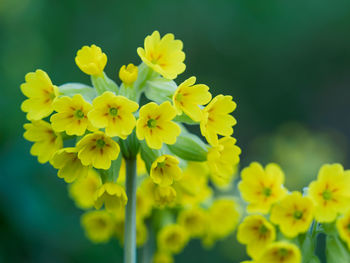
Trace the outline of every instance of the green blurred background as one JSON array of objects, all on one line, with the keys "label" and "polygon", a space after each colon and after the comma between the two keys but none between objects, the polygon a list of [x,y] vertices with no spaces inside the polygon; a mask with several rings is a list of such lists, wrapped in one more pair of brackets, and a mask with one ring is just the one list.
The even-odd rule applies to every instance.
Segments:
[{"label": "green blurred background", "polygon": [[[47,165],[41,165],[29,154],[30,144],[22,138],[25,114],[20,111],[20,105],[24,98],[19,89],[25,74],[38,68],[45,70],[56,85],[72,81],[88,83],[90,79],[78,69],[74,62],[76,51],[83,45],[93,43],[101,47],[108,56],[107,74],[115,80],[120,66],[131,62],[137,65],[140,61],[135,49],[143,44],[144,37],[157,29],[162,35],[170,31],[184,42],[187,69],[177,81],[195,75],[199,82],[208,84],[215,95],[220,93],[232,95],[239,106],[234,114],[238,121],[234,134],[243,150],[241,163],[243,167],[256,159],[264,164],[271,161],[279,162],[287,175],[287,186],[291,189],[301,189],[315,176],[320,165],[325,162],[340,162],[349,168],[350,121],[349,117],[350,93],[350,0],[292,0],[257,1],[237,0],[117,1],[61,0],[0,0],[0,168],[0,262],[122,262],[122,250],[116,240],[104,245],[92,245],[85,237],[79,223],[80,212],[68,197],[65,183],[56,176],[54,170]],[[176,257],[177,262],[239,262],[244,256],[232,237],[219,243],[210,251],[203,250],[198,242],[192,242],[181,255]]]}]

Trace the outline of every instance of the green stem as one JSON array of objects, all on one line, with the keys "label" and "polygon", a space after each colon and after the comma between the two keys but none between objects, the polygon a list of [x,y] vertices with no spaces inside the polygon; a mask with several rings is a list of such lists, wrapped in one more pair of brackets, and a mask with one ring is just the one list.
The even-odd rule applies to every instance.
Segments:
[{"label": "green stem", "polygon": [[124,263],[136,263],[136,188],[137,190],[136,181],[136,158],[131,159],[126,159],[126,192],[128,197],[128,201],[125,212],[125,223],[124,244]]}]

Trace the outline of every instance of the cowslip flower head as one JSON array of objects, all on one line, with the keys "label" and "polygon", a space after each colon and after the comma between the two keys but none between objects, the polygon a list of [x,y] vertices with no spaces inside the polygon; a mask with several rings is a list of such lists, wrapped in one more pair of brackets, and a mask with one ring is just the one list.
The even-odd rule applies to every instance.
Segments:
[{"label": "cowslip flower head", "polygon": [[200,123],[200,127],[201,133],[206,139],[210,145],[214,146],[218,146],[218,135],[227,136],[231,136],[233,133],[233,126],[237,123],[234,117],[229,114],[234,111],[236,107],[236,103],[232,100],[232,96],[217,95],[202,111],[202,118]]},{"label": "cowslip flower head", "polygon": [[331,222],[335,220],[338,213],[344,213],[348,207],[350,200],[350,171],[344,171],[342,165],[338,164],[334,164],[330,165],[328,164],[322,166],[319,171],[318,175],[317,180],[310,183],[308,192],[308,196],[312,199],[315,204],[315,219],[319,222]]},{"label": "cowslip flower head", "polygon": [[259,163],[253,162],[250,166],[243,169],[241,173],[242,179],[238,186],[242,197],[245,201],[249,203],[247,210],[249,213],[258,212],[265,214],[269,212],[271,205],[282,199],[286,195],[287,191],[283,186],[284,180],[284,173],[277,164],[271,163],[267,165],[264,169]]},{"label": "cowslip flower head", "polygon": [[180,179],[182,174],[182,172],[180,168],[179,167],[179,160],[173,156],[169,155],[163,155],[159,157],[153,162],[150,172],[150,177],[152,178],[153,182],[161,186],[168,186],[172,184],[174,180],[176,181]]},{"label": "cowslip flower head", "polygon": [[272,242],[276,239],[276,231],[274,227],[266,218],[261,215],[251,215],[246,217],[243,221],[238,227],[237,236],[237,240],[241,243],[247,245],[247,252],[250,257],[254,258],[258,258],[266,247],[266,246]]},{"label": "cowslip flower head", "polygon": [[350,211],[348,211],[341,217],[337,219],[336,226],[338,233],[341,238],[347,245],[350,250]]},{"label": "cowslip flower head", "polygon": [[86,166],[91,165],[98,169],[108,169],[111,165],[111,161],[117,159],[120,152],[120,148],[118,144],[114,140],[107,136],[102,132],[96,132],[91,134],[86,135],[77,143],[76,147],[78,151],[78,158],[81,160],[82,164]]},{"label": "cowslip flower head", "polygon": [[301,263],[301,253],[298,247],[294,244],[289,243],[284,241],[278,241],[280,242],[275,242],[268,245],[260,257],[256,260],[253,261],[256,263],[268,263],[266,262],[273,263]]},{"label": "cowslip flower head", "polygon": [[124,189],[123,187],[115,183],[110,182],[106,182],[108,183],[105,183],[96,191],[95,196],[95,209],[100,209],[104,203],[104,205],[106,210],[110,212],[117,212],[126,205],[128,199]]},{"label": "cowslip flower head", "polygon": [[89,168],[88,166],[83,166],[78,156],[77,149],[72,147],[67,147],[69,148],[65,148],[58,150],[52,158],[51,162],[54,168],[59,169],[58,174],[57,174],[59,178],[63,178],[67,183],[70,183],[74,181],[78,178],[87,176]]},{"label": "cowslip flower head", "polygon": [[67,96],[61,97],[56,99],[53,104],[54,109],[57,113],[53,114],[50,119],[53,129],[58,132],[62,132],[65,131],[69,135],[75,135],[80,136],[84,134],[87,129],[94,130],[89,121],[87,115],[92,107],[90,103],[86,102],[80,94],[76,94],[71,98]]},{"label": "cowslip flower head", "polygon": [[286,237],[293,238],[301,233],[305,233],[309,228],[312,222],[313,218],[314,210],[314,206],[312,200],[308,197],[303,197],[300,192],[296,191],[284,197],[281,201],[277,203],[272,207],[270,219],[272,223],[279,225],[280,230]]},{"label": "cowslip flower head", "polygon": [[124,65],[122,66],[119,71],[119,77],[122,82],[126,85],[129,86],[133,84],[136,80],[138,76],[138,67],[131,63],[127,65],[128,66]]},{"label": "cowslip flower head", "polygon": [[187,115],[194,121],[199,122],[202,117],[202,111],[199,105],[203,105],[208,104],[212,97],[209,91],[209,86],[202,84],[195,84],[196,80],[196,77],[190,77],[190,78],[181,83],[178,87],[174,94],[172,99],[178,115],[181,115],[183,111]]},{"label": "cowslip flower head", "polygon": [[181,40],[175,40],[173,34],[168,33],[161,39],[158,31],[154,31],[151,35],[146,37],[144,43],[144,48],[138,47],[137,52],[144,63],[151,68],[156,72],[160,74],[167,79],[174,79],[185,70],[186,66],[183,62],[185,59],[185,54],[182,50],[183,44]]},{"label": "cowslip flower head", "polygon": [[34,143],[30,151],[31,155],[37,156],[40,163],[45,163],[50,161],[55,152],[63,147],[63,143],[62,138],[60,134],[54,131],[49,123],[42,120],[39,120],[24,124],[25,133],[23,135],[25,139]]},{"label": "cowslip flower head", "polygon": [[114,228],[115,226],[113,218],[108,212],[104,211],[89,211],[82,215],[81,220],[81,224],[85,231],[86,236],[94,243],[104,243],[110,240],[114,233]]},{"label": "cowslip flower head", "polygon": [[156,263],[174,263],[174,260],[170,253],[162,251],[158,251],[154,254],[153,261],[151,262]]},{"label": "cowslip flower head", "polygon": [[103,75],[103,71],[105,67],[107,62],[107,58],[106,54],[102,52],[101,48],[95,45],[91,45],[90,47],[88,46],[83,46],[80,50],[79,49],[75,58],[75,61],[80,70],[84,72],[85,74],[95,76],[101,76]]},{"label": "cowslip flower head", "polygon": [[48,116],[52,113],[53,109],[53,102],[59,93],[57,86],[53,85],[47,73],[39,69],[34,72],[27,73],[24,80],[27,81],[20,86],[22,93],[28,98],[22,103],[21,108],[23,112],[27,112],[27,120],[39,120]]},{"label": "cowslip flower head", "polygon": [[161,207],[168,206],[172,206],[175,204],[176,196],[177,195],[175,190],[173,187],[169,186],[156,186],[154,189],[154,201],[157,206]]},{"label": "cowslip flower head", "polygon": [[206,231],[207,215],[208,217],[208,215],[205,210],[199,207],[192,207],[194,208],[182,210],[179,215],[178,218],[178,224],[183,226],[191,237],[200,237],[204,235]]},{"label": "cowslip flower head", "polygon": [[141,107],[139,114],[139,118],[136,124],[136,134],[138,139],[141,140],[145,139],[147,144],[151,148],[155,149],[159,149],[162,147],[162,143],[170,144],[174,144],[181,131],[180,127],[172,121],[176,115],[176,111],[169,101],[167,101],[158,106],[155,102],[151,102]]},{"label": "cowslip flower head", "polygon": [[157,239],[158,248],[159,248],[163,251],[170,252],[168,253],[176,254],[180,253],[187,244],[189,240],[189,237],[185,229],[181,226],[177,224],[172,224],[164,227],[160,230],[158,234]]},{"label": "cowslip flower head", "polygon": [[93,108],[88,114],[89,119],[94,126],[98,128],[105,128],[105,132],[107,136],[113,137],[117,136],[125,140],[130,133],[131,133],[135,126],[136,120],[133,114],[139,107],[137,103],[130,100],[125,97],[121,96],[117,96],[113,93],[109,91],[105,91],[102,95],[98,97],[93,100]]}]

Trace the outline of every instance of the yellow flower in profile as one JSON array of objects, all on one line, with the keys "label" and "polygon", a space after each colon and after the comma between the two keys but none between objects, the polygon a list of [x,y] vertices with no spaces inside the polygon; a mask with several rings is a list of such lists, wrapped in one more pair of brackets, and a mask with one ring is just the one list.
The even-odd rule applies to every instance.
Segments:
[{"label": "yellow flower in profile", "polygon": [[60,134],[54,131],[49,123],[42,120],[37,121],[33,121],[32,123],[28,123],[24,124],[25,133],[23,135],[25,139],[34,143],[30,151],[31,155],[37,156],[40,163],[44,163],[50,161],[55,152],[63,147],[63,143],[62,138]]},{"label": "yellow flower in profile", "polygon": [[125,97],[121,96],[117,96],[113,93],[109,91],[105,91],[102,95],[98,97],[93,100],[93,108],[88,114],[89,119],[94,126],[98,128],[105,128],[105,132],[108,136],[112,137],[117,136],[125,140],[130,133],[131,133],[135,126],[136,120],[133,114],[139,107],[137,103],[130,100]]},{"label": "yellow flower in profile", "polygon": [[189,235],[192,237],[200,237],[204,235],[206,231],[207,225],[207,214],[205,210],[199,207],[194,207],[189,209],[185,209],[181,211],[178,217],[178,224],[184,227]]},{"label": "yellow flower in profile", "polygon": [[179,85],[172,98],[173,102],[179,116],[183,111],[187,115],[193,120],[199,122],[202,117],[202,111],[199,105],[203,105],[208,104],[212,97],[209,91],[209,87],[203,84],[195,84],[196,80],[196,77],[191,77],[186,80]]},{"label": "yellow flower in profile", "polygon": [[75,201],[76,206],[77,206],[82,209],[89,209],[93,207],[94,207],[94,201],[95,193],[97,190],[102,184],[101,178],[99,174],[93,169],[89,169],[88,173],[86,177],[80,177],[71,184],[70,184],[68,188],[69,192],[69,196]]},{"label": "yellow flower in profile", "polygon": [[331,222],[335,220],[338,213],[344,213],[349,206],[350,198],[350,171],[344,171],[342,165],[338,164],[331,164],[333,165],[326,164],[321,167],[319,171],[317,180],[310,183],[308,192],[308,196],[314,201],[315,205],[315,219],[319,222]]},{"label": "yellow flower in profile", "polygon": [[229,114],[234,111],[236,107],[236,103],[232,100],[232,96],[217,95],[203,110],[202,119],[200,123],[200,127],[201,133],[206,139],[210,145],[214,146],[218,146],[218,135],[227,136],[231,136],[233,132],[233,126],[237,123],[234,117]]},{"label": "yellow flower in profile", "polygon": [[120,69],[119,73],[119,77],[121,80],[125,85],[129,86],[135,82],[138,76],[138,67],[131,63],[126,66],[124,64]]},{"label": "yellow flower in profile", "polygon": [[145,139],[148,146],[153,149],[159,149],[162,147],[162,143],[170,144],[174,144],[181,131],[180,127],[172,121],[176,115],[176,111],[169,101],[167,101],[158,106],[155,102],[151,102],[141,107],[139,114],[140,114],[138,121],[137,119],[136,130],[137,138],[141,140]]},{"label": "yellow flower in profile", "polygon": [[337,219],[336,225],[339,235],[344,242],[346,242],[347,245],[350,250],[350,212],[349,210],[346,214],[341,217]]},{"label": "yellow flower in profile", "polygon": [[23,112],[27,112],[27,120],[39,120],[50,115],[53,111],[53,107],[52,103],[59,93],[57,86],[53,85],[47,73],[39,69],[34,72],[27,73],[25,77],[25,81],[20,87],[23,94],[28,98],[22,103],[21,108]]},{"label": "yellow flower in profile", "polygon": [[108,212],[104,211],[91,211],[83,214],[81,218],[81,224],[85,231],[86,236],[94,243],[104,243],[110,240],[114,233],[114,228],[115,226],[113,218]]},{"label": "yellow flower in profile", "polygon": [[117,212],[126,205],[128,199],[124,189],[123,187],[115,183],[110,182],[106,182],[101,186],[99,188],[95,193],[95,208],[100,209],[104,203],[104,205],[107,211],[112,212]]},{"label": "yellow flower in profile", "polygon": [[170,206],[174,205],[176,198],[176,192],[174,188],[170,186],[156,186],[154,190],[154,198],[155,204],[161,207],[166,206]]},{"label": "yellow flower in profile", "polygon": [[108,169],[111,165],[111,161],[117,159],[120,152],[120,148],[118,144],[114,140],[107,136],[102,132],[94,132],[96,133],[89,134],[85,136],[77,143],[76,147],[78,151],[78,157],[81,161],[83,165],[87,166],[90,165],[98,169]]},{"label": "yellow flower in profile", "polygon": [[265,247],[276,239],[276,232],[274,226],[269,222],[268,222],[266,218],[261,215],[251,215],[246,217],[243,221],[238,227],[237,236],[237,240],[241,243],[247,245],[247,252],[249,256],[255,259],[259,257],[265,248]]},{"label": "yellow flower in profile", "polygon": [[177,224],[171,224],[162,228],[159,232],[157,237],[157,241],[158,247],[162,251],[168,252],[173,254],[177,254],[180,253],[187,244],[189,240],[189,237],[185,229],[181,226]]},{"label": "yellow flower in profile", "polygon": [[107,62],[107,58],[106,54],[102,52],[101,48],[95,45],[91,45],[90,47],[88,46],[83,46],[80,50],[79,49],[75,58],[75,61],[77,65],[80,69],[82,71],[86,74],[96,76],[101,76],[105,67]]},{"label": "yellow flower in profile", "polygon": [[153,162],[150,171],[150,177],[152,178],[153,182],[161,186],[168,186],[172,184],[174,180],[176,181],[181,179],[182,172],[179,166],[179,161],[176,157],[169,155],[166,154],[159,157]]},{"label": "yellow flower in profile", "polygon": [[245,201],[249,203],[247,210],[249,213],[258,212],[265,214],[269,212],[271,205],[282,199],[286,195],[287,191],[283,186],[284,180],[284,174],[280,167],[276,164],[272,163],[268,164],[264,169],[259,163],[253,162],[250,166],[243,169],[241,173],[242,179],[238,186],[242,197]]},{"label": "yellow flower in profile", "polygon": [[52,158],[51,162],[54,168],[59,169],[58,173],[58,177],[63,179],[68,183],[70,183],[74,181],[78,178],[87,176],[89,168],[88,166],[83,166],[78,156],[77,149],[72,147],[67,147],[69,148],[65,148],[58,150]]},{"label": "yellow flower in profile", "polygon": [[152,263],[174,263],[174,260],[170,253],[169,253],[162,251],[157,251],[154,255]]},{"label": "yellow flower in profile", "polygon": [[289,238],[293,238],[301,233],[305,233],[309,228],[312,222],[314,213],[314,206],[312,200],[308,197],[303,197],[300,192],[295,191],[289,195],[285,196],[281,201],[277,203],[272,207],[270,219],[272,223],[279,225],[280,230],[285,236]]},{"label": "yellow flower in profile", "polygon": [[212,175],[217,176],[223,178],[229,178],[234,172],[236,166],[240,160],[239,156],[241,153],[241,149],[235,145],[236,139],[232,137],[225,137],[218,140],[218,145],[210,148],[208,151],[207,158],[208,165],[210,169]]},{"label": "yellow flower in profile", "polygon": [[258,259],[253,262],[255,263],[301,263],[301,253],[298,247],[294,244],[289,243],[284,241],[278,241],[280,242],[275,242],[268,245],[262,254]]},{"label": "yellow flower in profile", "polygon": [[50,119],[53,129],[58,132],[62,132],[65,131],[69,135],[76,135],[80,136],[84,134],[87,129],[94,130],[89,121],[87,115],[92,107],[90,103],[86,102],[80,94],[76,94],[71,98],[67,96],[57,98],[53,104],[54,109],[57,113],[53,114]]},{"label": "yellow flower in profile", "polygon": [[137,49],[137,53],[145,64],[151,68],[156,72],[160,74],[167,79],[174,79],[180,74],[185,71],[186,65],[183,63],[185,59],[185,54],[182,50],[183,44],[181,40],[175,40],[173,34],[168,33],[162,39],[158,31],[154,31],[151,36],[146,36],[144,43],[144,49],[140,47]]}]

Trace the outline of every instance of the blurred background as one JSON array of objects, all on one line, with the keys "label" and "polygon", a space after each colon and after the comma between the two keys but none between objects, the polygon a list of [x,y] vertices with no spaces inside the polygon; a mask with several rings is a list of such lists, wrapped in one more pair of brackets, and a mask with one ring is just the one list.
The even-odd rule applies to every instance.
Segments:
[{"label": "blurred background", "polygon": [[[234,135],[243,151],[241,166],[246,166],[252,161],[279,163],[286,173],[286,184],[291,190],[304,188],[315,176],[322,163],[341,162],[346,168],[350,168],[349,156],[350,126],[349,110],[350,100],[350,2],[346,0],[305,0],[283,1],[218,0],[136,1],[42,0],[0,0],[0,214],[0,262],[122,262],[122,250],[116,240],[104,245],[94,245],[85,238],[79,220],[81,212],[68,197],[65,183],[57,177],[54,170],[48,165],[41,165],[29,153],[31,144],[22,138],[25,114],[20,111],[20,105],[24,98],[19,89],[26,73],[40,68],[46,71],[57,86],[70,81],[89,83],[89,77],[83,74],[74,63],[75,52],[85,44],[97,44],[107,55],[109,60],[105,72],[116,81],[120,66],[129,63],[140,64],[135,48],[142,46],[145,36],[157,29],[163,35],[170,32],[183,41],[187,68],[177,81],[181,81],[193,75],[197,77],[198,82],[208,84],[214,95],[221,93],[232,95],[238,106],[234,114],[238,121]],[[198,242],[192,242],[181,255],[176,257],[176,262],[238,262],[246,258],[235,244],[235,236],[219,243],[210,251],[204,250]]]}]

